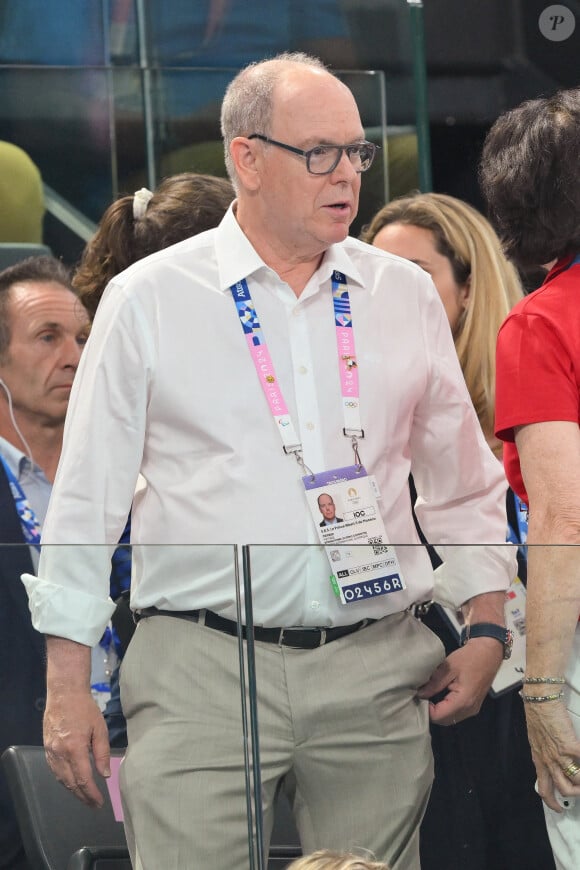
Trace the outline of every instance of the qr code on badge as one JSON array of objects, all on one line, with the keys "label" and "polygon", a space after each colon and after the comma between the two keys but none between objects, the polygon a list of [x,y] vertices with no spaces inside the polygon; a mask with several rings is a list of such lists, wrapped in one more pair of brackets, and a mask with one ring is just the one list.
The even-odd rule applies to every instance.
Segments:
[{"label": "qr code on badge", "polygon": [[387,554],[389,551],[389,547],[385,545],[379,545],[381,546],[373,545],[373,554],[376,555],[380,555]]},{"label": "qr code on badge", "polygon": [[372,545],[377,545],[382,544],[383,541],[382,536],[376,536],[374,537],[370,537],[369,540],[369,544]]}]

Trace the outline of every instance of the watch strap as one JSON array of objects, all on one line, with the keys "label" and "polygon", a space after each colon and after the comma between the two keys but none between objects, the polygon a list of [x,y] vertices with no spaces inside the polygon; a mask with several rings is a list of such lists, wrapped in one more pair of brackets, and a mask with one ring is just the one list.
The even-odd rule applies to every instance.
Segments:
[{"label": "watch strap", "polygon": [[463,627],[460,638],[460,646],[464,646],[470,638],[489,637],[496,639],[504,646],[504,660],[510,657],[513,645],[513,634],[511,630],[497,624],[481,622],[482,623],[468,624]]}]

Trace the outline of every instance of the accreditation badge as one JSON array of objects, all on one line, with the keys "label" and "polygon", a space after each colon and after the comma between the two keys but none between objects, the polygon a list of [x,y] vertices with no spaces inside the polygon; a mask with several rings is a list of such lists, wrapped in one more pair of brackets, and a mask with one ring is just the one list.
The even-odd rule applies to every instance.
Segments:
[{"label": "accreditation badge", "polygon": [[336,594],[343,604],[352,604],[362,600],[402,591],[406,588],[394,547],[389,544],[373,487],[374,482],[362,465],[352,465],[302,477],[309,507],[316,526],[320,542],[324,545],[331,569],[330,579]]}]

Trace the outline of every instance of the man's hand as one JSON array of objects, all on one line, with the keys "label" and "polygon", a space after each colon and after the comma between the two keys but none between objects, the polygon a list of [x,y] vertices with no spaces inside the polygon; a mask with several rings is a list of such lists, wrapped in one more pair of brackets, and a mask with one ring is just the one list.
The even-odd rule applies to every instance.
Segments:
[{"label": "man's hand", "polygon": [[90,647],[62,638],[47,636],[48,665],[47,672],[47,702],[44,718],[44,742],[48,764],[59,781],[86,805],[97,807],[103,806],[104,799],[94,780],[91,762],[91,753],[94,759],[96,769],[104,778],[110,775],[110,752],[107,728],[103,717],[90,692],[90,674],[91,652]]},{"label": "man's hand", "polygon": [[465,646],[451,653],[436,669],[427,683],[419,689],[418,694],[421,699],[429,699],[444,691],[448,692],[443,699],[429,704],[430,721],[440,725],[452,725],[478,713],[500,665],[503,659],[503,649],[501,644],[493,638],[471,638]]},{"label": "man's hand", "polygon": [[56,700],[48,696],[44,720],[44,743],[48,764],[59,781],[86,805],[97,807],[103,806],[103,797],[93,778],[90,754],[94,757],[96,769],[103,776],[109,776],[109,745],[107,728],[103,717],[90,692]]}]

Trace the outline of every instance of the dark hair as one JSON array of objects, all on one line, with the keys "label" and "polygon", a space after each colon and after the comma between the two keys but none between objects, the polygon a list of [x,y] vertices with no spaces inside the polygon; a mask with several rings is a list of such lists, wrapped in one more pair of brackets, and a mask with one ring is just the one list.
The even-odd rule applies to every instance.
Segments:
[{"label": "dark hair", "polygon": [[73,283],[89,314],[93,318],[105,287],[113,277],[141,258],[213,227],[219,223],[235,196],[233,188],[228,179],[193,173],[183,173],[163,179],[142,209],[143,213],[135,218],[135,195],[124,196],[110,205],[102,217],[97,232],[87,245],[73,277]]},{"label": "dark hair", "polygon": [[490,219],[496,228],[507,255],[523,268],[548,263],[580,249],[580,186],[578,154],[580,139],[580,88],[559,91],[553,96],[527,101],[500,116],[489,131],[484,144],[479,171],[481,187],[488,206]]},{"label": "dark hair", "polygon": [[52,256],[42,255],[44,256],[30,257],[16,263],[0,272],[0,359],[5,354],[10,344],[11,336],[8,313],[8,306],[11,296],[11,291],[14,285],[29,282],[57,283],[74,293],[71,281],[71,272],[61,261]]}]

